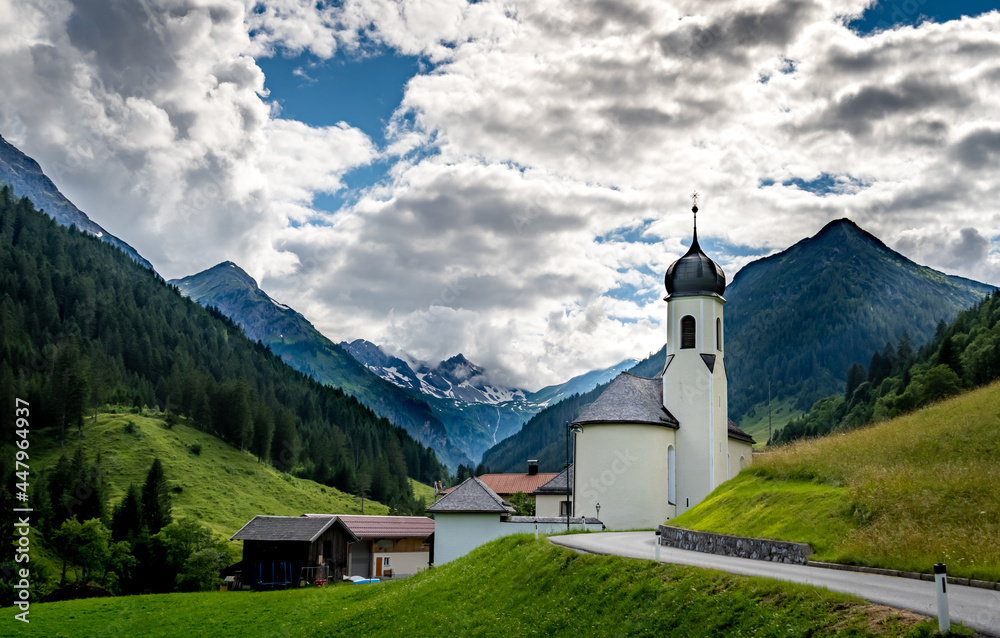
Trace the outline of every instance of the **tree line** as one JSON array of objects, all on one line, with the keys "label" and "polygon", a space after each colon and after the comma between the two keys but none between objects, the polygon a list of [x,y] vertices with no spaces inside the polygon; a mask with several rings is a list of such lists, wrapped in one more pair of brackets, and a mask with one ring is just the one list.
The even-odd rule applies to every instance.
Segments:
[{"label": "tree line", "polygon": [[32,426],[54,432],[64,443],[105,405],[155,407],[170,414],[190,417],[197,426],[283,470],[350,493],[365,492],[403,514],[418,507],[406,476],[431,484],[448,476],[434,451],[338,389],[322,385],[286,365],[263,344],[249,341],[238,326],[214,308],[203,308],[116,248],[74,228],[63,228],[4,186],[0,190],[0,401],[9,406],[18,396],[37,406]]},{"label": "tree line", "polygon": [[789,423],[775,434],[771,443],[779,444],[892,418],[969,389],[987,384],[1000,378],[1000,290],[996,290],[974,306],[961,312],[951,324],[939,322],[933,337],[917,351],[906,332],[895,346],[888,342],[882,350],[873,352],[867,368],[858,363],[849,366],[844,392],[817,401],[806,415]]},{"label": "tree line", "polygon": [[[141,485],[130,484],[123,498],[111,509],[106,496],[104,472],[99,454],[94,460],[87,460],[80,446],[70,457],[63,453],[54,467],[40,473],[32,484],[32,536],[39,541],[43,540],[62,566],[59,574],[49,574],[38,560],[28,562],[35,587],[47,581],[58,582],[58,586],[47,598],[53,600],[77,597],[210,590],[219,586],[220,571],[236,559],[232,548],[209,528],[190,518],[175,521],[172,515],[166,473],[160,459],[154,459]],[[13,579],[4,578],[0,583],[0,605],[12,605],[14,600]],[[1,539],[6,547],[13,541],[13,525],[4,525]],[[20,566],[5,558],[0,571],[7,575]],[[0,491],[0,501],[12,501],[11,493],[5,485]]]}]

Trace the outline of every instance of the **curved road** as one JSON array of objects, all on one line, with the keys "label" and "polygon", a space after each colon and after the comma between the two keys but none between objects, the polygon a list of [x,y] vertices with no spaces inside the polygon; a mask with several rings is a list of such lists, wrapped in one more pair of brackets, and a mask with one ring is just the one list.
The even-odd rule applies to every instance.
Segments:
[{"label": "curved road", "polygon": [[[661,547],[660,561],[715,569],[743,575],[774,578],[785,581],[827,588],[832,591],[856,595],[872,602],[914,611],[932,617],[937,616],[935,583],[910,579],[722,556],[665,547]],[[980,633],[1000,638],[1000,591],[949,584],[947,588],[950,616],[953,622],[959,621]],[[654,532],[605,532],[599,533],[549,537],[549,541],[557,545],[583,552],[647,559],[653,559],[655,551]]]}]

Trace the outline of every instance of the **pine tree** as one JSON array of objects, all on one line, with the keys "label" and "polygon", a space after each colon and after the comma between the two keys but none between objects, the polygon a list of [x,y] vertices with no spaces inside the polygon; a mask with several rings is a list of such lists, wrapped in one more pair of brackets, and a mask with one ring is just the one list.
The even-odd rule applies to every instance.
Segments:
[{"label": "pine tree", "polygon": [[894,371],[895,373],[907,368],[914,357],[916,353],[915,349],[913,345],[908,331],[904,331],[897,347],[898,366]]},{"label": "pine tree", "polygon": [[283,472],[288,472],[294,467],[298,454],[298,437],[295,426],[295,415],[289,410],[282,408],[276,412],[274,433],[271,443],[270,458],[276,469]]},{"label": "pine tree", "polygon": [[857,387],[867,379],[867,374],[863,366],[855,362],[848,371],[845,392],[845,401],[850,401]]},{"label": "pine tree", "polygon": [[141,494],[143,522],[151,534],[155,534],[172,521],[169,491],[162,463],[157,457],[153,462],[147,475]]},{"label": "pine tree", "polygon": [[960,379],[963,373],[960,358],[951,336],[945,337],[938,352],[938,365],[946,365],[953,370]]},{"label": "pine tree", "polygon": [[142,496],[139,487],[131,483],[122,499],[114,509],[111,527],[112,537],[115,542],[125,541],[132,542],[139,536],[143,525]]},{"label": "pine tree", "polygon": [[107,510],[106,495],[100,453],[86,473],[78,483],[75,496],[75,507],[74,512],[80,520],[85,521],[92,519],[105,520]]}]

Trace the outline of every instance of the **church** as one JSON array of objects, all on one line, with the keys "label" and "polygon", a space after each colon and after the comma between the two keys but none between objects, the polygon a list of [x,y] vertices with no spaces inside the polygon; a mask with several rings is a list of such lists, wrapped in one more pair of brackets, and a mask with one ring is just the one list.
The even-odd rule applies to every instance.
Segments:
[{"label": "church", "polygon": [[732,477],[751,462],[753,439],[728,419],[724,312],[726,280],[723,270],[700,249],[697,237],[697,202],[691,210],[696,215],[691,249],[668,268],[665,277],[667,313],[666,358],[662,373],[650,379],[623,373],[571,424],[574,434],[573,515],[598,517],[610,530],[653,528],[695,506],[724,481]]}]

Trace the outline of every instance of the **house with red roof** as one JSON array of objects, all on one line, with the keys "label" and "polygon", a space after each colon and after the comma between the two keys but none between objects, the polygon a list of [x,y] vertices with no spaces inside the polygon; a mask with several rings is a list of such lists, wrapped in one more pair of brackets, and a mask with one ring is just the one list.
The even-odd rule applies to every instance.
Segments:
[{"label": "house with red roof", "polygon": [[[538,471],[539,465],[537,460],[528,460],[527,473],[496,473],[484,474],[476,477],[483,483],[489,487],[492,491],[503,499],[509,501],[514,494],[522,493],[535,501],[540,488],[548,484],[558,477],[561,473],[546,473]],[[441,495],[445,495],[457,488],[457,486],[442,491]]]}]

